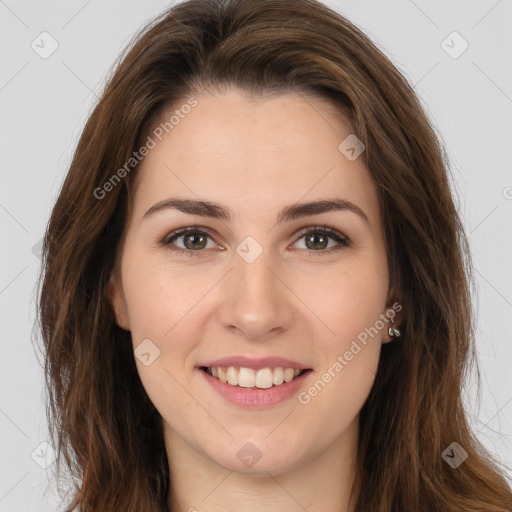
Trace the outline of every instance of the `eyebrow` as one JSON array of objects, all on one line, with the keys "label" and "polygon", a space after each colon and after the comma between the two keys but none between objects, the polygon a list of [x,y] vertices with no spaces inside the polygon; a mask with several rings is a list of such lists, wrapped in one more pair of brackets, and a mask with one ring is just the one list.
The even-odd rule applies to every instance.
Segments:
[{"label": "eyebrow", "polygon": [[[360,207],[350,201],[343,199],[336,198],[332,199],[323,199],[305,203],[298,203],[287,206],[280,211],[277,216],[277,224],[313,215],[334,211],[349,211],[354,213],[364,220],[370,229],[372,227],[368,217]],[[234,216],[229,208],[214,202],[181,198],[169,198],[155,204],[144,214],[143,219],[147,218],[165,210],[171,209],[175,209],[187,214],[213,218],[225,221],[232,221]]]}]

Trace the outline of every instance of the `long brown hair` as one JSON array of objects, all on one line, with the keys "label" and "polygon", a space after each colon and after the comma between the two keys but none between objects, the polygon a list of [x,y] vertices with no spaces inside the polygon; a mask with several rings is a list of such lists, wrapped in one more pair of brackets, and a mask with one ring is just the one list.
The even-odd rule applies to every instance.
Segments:
[{"label": "long brown hair", "polygon": [[[166,510],[170,481],[160,416],[147,396],[138,376],[129,332],[118,328],[106,295],[107,281],[115,268],[137,165],[125,165],[147,139],[149,131],[166,107],[210,89],[235,86],[253,99],[292,91],[329,98],[336,104],[366,148],[362,155],[377,187],[386,236],[390,278],[404,313],[401,341],[384,345],[374,386],[360,413],[358,512],[466,511],[505,512],[512,510],[512,493],[505,472],[477,440],[468,423],[460,395],[475,360],[470,247],[453,200],[446,153],[411,86],[372,41],[344,17],[315,0],[189,0],[173,6],[146,26],[121,57],[84,129],[50,218],[44,242],[39,308],[39,320],[44,348],[48,423],[57,455],[57,474],[64,461],[74,484],[67,510],[123,512]],[[468,453],[468,459],[455,470],[441,456],[454,441]]]}]

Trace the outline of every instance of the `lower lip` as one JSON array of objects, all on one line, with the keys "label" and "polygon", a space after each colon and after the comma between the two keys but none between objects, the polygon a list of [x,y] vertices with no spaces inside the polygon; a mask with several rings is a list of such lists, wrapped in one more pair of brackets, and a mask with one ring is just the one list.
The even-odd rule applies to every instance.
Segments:
[{"label": "lower lip", "polygon": [[198,370],[212,387],[216,391],[229,402],[238,406],[248,408],[263,408],[272,406],[282,402],[288,399],[297,393],[303,385],[306,377],[311,373],[311,369],[306,371],[291,381],[265,389],[253,388],[245,388],[224,383],[218,379],[212,376],[202,369],[198,368]]}]

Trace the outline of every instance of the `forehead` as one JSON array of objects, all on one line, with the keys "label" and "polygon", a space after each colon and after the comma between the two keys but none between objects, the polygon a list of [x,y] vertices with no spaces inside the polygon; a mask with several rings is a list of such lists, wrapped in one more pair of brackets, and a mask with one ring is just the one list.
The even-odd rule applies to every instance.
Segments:
[{"label": "forehead", "polygon": [[[181,108],[187,104],[187,98],[165,110],[150,134],[156,144],[143,159],[137,172],[135,191],[135,215],[144,215],[142,209],[171,195],[205,199],[229,205],[234,212],[260,213],[264,210],[299,201],[335,196],[356,202],[371,215],[377,208],[377,197],[375,187],[362,157],[350,161],[339,149],[340,143],[353,134],[350,124],[336,105],[327,99],[295,93],[287,93],[267,99],[252,101],[236,90],[195,96],[195,107]],[[159,137],[153,135],[160,126]]]}]

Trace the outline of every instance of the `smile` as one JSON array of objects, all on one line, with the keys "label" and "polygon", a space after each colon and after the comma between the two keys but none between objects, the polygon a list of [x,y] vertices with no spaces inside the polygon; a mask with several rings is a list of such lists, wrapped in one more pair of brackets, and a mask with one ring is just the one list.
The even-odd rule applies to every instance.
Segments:
[{"label": "smile", "polygon": [[287,383],[309,370],[280,367],[268,367],[257,369],[231,366],[225,367],[217,366],[215,367],[202,367],[201,369],[213,377],[232,386],[247,388],[253,388],[266,389]]},{"label": "smile", "polygon": [[[306,385],[309,375],[313,373],[313,369],[299,369],[288,367],[272,367],[254,368],[226,366],[200,366],[196,368],[210,387],[226,401],[239,407],[255,409],[264,409],[275,406],[290,399],[300,391]],[[208,394],[206,400],[211,400]]]}]

